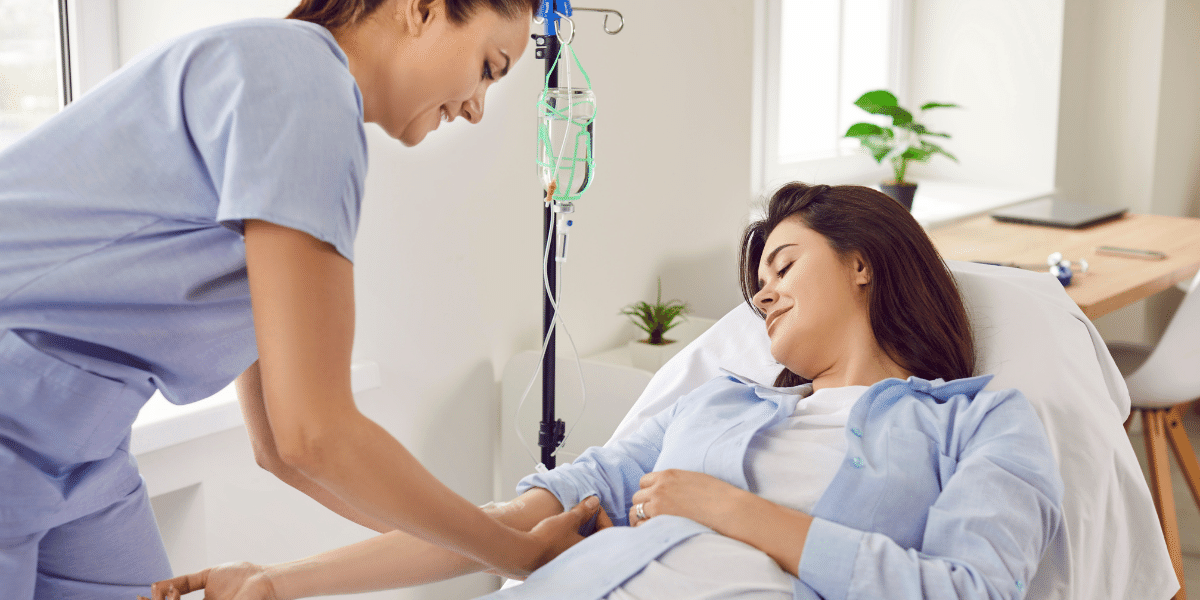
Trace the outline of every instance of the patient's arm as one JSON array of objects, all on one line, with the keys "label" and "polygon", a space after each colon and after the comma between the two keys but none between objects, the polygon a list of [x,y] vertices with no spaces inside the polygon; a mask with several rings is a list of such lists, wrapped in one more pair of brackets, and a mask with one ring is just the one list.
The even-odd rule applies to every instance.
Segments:
[{"label": "patient's arm", "polygon": [[[225,565],[158,583],[154,589],[153,600],[169,599],[168,590],[173,586],[181,595],[204,588],[208,600],[281,600],[331,594],[347,594],[418,585],[484,570],[487,566],[398,530],[297,561],[262,567],[248,564]],[[534,487],[513,501],[484,509],[492,516],[504,524],[520,531],[531,531],[548,517],[568,515],[556,497],[544,489]],[[574,511],[591,512],[581,504]]]}]

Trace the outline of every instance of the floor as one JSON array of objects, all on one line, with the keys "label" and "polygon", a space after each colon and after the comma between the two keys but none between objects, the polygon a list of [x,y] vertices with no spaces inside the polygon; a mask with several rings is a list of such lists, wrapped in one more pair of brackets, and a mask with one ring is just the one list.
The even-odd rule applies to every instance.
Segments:
[{"label": "floor", "polygon": [[1190,598],[1200,598],[1200,555],[1194,554],[1184,554],[1185,587],[1190,593]]},{"label": "floor", "polygon": [[[1200,599],[1200,510],[1187,487],[1172,453],[1168,451],[1171,461],[1172,483],[1183,548],[1185,585],[1189,598],[1193,600]],[[1193,411],[1186,411],[1184,419],[1184,426],[1194,450],[1200,457],[1200,415]],[[1141,433],[1140,423],[1135,420],[1130,429],[1130,440],[1145,473],[1146,467],[1144,437]]]}]

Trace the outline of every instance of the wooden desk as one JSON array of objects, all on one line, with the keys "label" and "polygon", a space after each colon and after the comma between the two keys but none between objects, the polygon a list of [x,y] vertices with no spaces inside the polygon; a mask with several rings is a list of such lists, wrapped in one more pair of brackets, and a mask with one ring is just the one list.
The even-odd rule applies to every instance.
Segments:
[{"label": "wooden desk", "polygon": [[[1049,253],[1061,252],[1066,259],[1076,262],[1082,259],[1089,263],[1089,272],[1075,274],[1071,285],[1064,288],[1088,317],[1093,319],[1164,290],[1194,275],[1200,267],[1200,219],[1154,215],[1128,214],[1119,219],[1079,230],[1004,223],[985,215],[933,228],[928,233],[944,258],[954,260],[1044,264]],[[1148,260],[1095,254],[1094,248],[1101,245],[1153,250],[1167,253],[1168,259]]]}]

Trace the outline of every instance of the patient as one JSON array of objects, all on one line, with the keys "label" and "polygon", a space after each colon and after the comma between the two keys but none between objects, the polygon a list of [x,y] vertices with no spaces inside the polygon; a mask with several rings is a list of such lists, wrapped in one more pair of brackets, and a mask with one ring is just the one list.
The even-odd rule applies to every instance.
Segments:
[{"label": "patient", "polygon": [[[976,359],[965,310],[950,274],[924,232],[904,208],[875,190],[854,186],[810,186],[794,182],[773,194],[764,220],[751,224],[742,238],[740,267],[744,297],[764,318],[773,356],[784,368],[772,387],[730,373],[704,384],[644,424],[635,434],[582,454],[574,463],[522,480],[518,499],[489,509],[500,521],[526,530],[586,498],[597,497],[603,509],[597,531],[533,574],[522,584],[487,598],[649,599],[654,598],[1021,598],[1046,547],[1062,525],[1062,486],[1042,424],[1023,396],[1015,390],[982,391],[991,376],[971,377]],[[269,566],[233,563],[155,585],[155,600],[203,588],[208,599],[252,600],[293,598],[411,586],[483,569],[468,559],[397,531],[296,562]]]}]

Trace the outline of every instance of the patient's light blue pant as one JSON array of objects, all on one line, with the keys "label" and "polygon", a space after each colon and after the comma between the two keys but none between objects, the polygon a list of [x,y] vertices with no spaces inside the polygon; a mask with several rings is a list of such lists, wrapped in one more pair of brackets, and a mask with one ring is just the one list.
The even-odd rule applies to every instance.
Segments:
[{"label": "patient's light blue pant", "polygon": [[13,538],[0,538],[0,600],[134,600],[138,594],[149,597],[149,583],[171,577],[171,570],[151,509],[145,485],[141,484],[115,504],[96,512],[47,530]]}]

